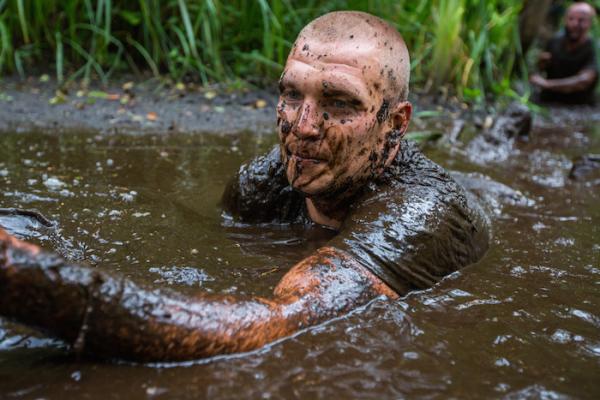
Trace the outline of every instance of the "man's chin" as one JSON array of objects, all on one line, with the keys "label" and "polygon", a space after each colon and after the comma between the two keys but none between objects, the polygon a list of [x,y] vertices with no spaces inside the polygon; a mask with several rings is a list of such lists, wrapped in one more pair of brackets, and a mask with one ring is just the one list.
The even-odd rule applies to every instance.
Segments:
[{"label": "man's chin", "polygon": [[322,175],[317,176],[313,176],[308,174],[301,174],[298,176],[294,176],[294,174],[288,172],[288,181],[293,189],[302,193],[308,197],[313,197],[318,196],[323,193],[327,191],[328,186],[326,181]]}]

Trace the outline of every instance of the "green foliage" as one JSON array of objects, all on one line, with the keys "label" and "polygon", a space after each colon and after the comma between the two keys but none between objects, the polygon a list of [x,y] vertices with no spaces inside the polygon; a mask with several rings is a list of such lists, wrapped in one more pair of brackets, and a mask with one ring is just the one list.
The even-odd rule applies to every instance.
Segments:
[{"label": "green foliage", "polygon": [[459,95],[468,100],[480,98],[487,93],[505,93],[510,90],[509,80],[520,57],[517,26],[521,0],[425,0],[416,2],[411,0],[335,0],[331,1],[301,0],[146,0],[0,0],[0,74],[16,72],[24,76],[29,68],[43,62],[47,69],[54,67],[57,80],[98,78],[106,82],[115,71],[137,72],[148,69],[155,75],[167,74],[177,80],[185,76],[198,78],[201,82],[230,81],[260,77],[273,78],[279,75],[295,36],[308,21],[328,11],[346,9],[365,11],[382,17],[394,24],[404,36],[411,52],[413,81],[434,90],[443,85],[451,85]]}]

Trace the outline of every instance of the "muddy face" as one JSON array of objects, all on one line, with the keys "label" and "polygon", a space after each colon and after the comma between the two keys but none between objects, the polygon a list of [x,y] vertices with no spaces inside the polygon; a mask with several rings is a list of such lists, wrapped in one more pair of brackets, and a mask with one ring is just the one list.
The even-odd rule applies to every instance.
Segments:
[{"label": "muddy face", "polygon": [[351,193],[372,176],[381,172],[386,161],[386,141],[393,129],[389,116],[390,101],[386,99],[380,72],[383,68],[377,61],[375,48],[368,43],[352,43],[352,48],[336,47],[300,38],[291,53],[280,83],[280,97],[277,110],[283,161],[287,166],[287,178],[293,187],[311,197],[325,197]]}]

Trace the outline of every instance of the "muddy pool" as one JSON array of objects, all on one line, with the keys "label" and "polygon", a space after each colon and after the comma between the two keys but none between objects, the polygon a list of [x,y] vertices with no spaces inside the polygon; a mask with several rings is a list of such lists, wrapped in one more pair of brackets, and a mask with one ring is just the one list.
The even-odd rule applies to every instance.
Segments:
[{"label": "muddy pool", "polygon": [[[530,142],[518,144],[510,157],[500,163],[468,161],[460,146],[430,146],[424,152],[448,169],[459,171],[488,202],[495,233],[490,250],[480,262],[454,274],[430,290],[413,293],[398,301],[379,299],[345,317],[305,331],[254,353],[181,364],[139,365],[75,359],[62,343],[0,319],[0,398],[88,399],[187,398],[489,398],[600,399],[600,182],[573,182],[566,178],[575,155],[600,152],[600,123],[555,123],[535,126]],[[0,207],[37,209],[56,224],[46,228],[32,219],[2,216],[0,225],[65,257],[128,276],[135,281],[172,287],[192,295],[195,291],[267,295],[290,266],[328,241],[332,234],[324,229],[269,225],[243,226],[223,216],[218,204],[224,184],[244,161],[271,148],[275,135],[120,135],[17,133],[0,137]]]}]

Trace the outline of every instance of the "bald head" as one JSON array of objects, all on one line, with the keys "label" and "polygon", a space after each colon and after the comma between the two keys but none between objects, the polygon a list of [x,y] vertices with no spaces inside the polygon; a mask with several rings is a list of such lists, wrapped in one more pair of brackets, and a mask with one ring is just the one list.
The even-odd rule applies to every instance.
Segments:
[{"label": "bald head", "polygon": [[569,6],[569,7],[567,11],[567,16],[569,13],[576,12],[580,12],[586,15],[591,19],[592,19],[596,16],[596,12],[594,8],[589,4],[585,2],[576,2]]},{"label": "bald head", "polygon": [[288,59],[301,57],[310,60],[335,63],[341,58],[352,66],[363,70],[372,69],[377,73],[384,96],[389,99],[392,104],[406,100],[408,93],[408,88],[410,73],[410,61],[408,51],[402,37],[395,28],[385,21],[367,13],[352,11],[341,11],[326,14],[312,21],[300,32]]}]

